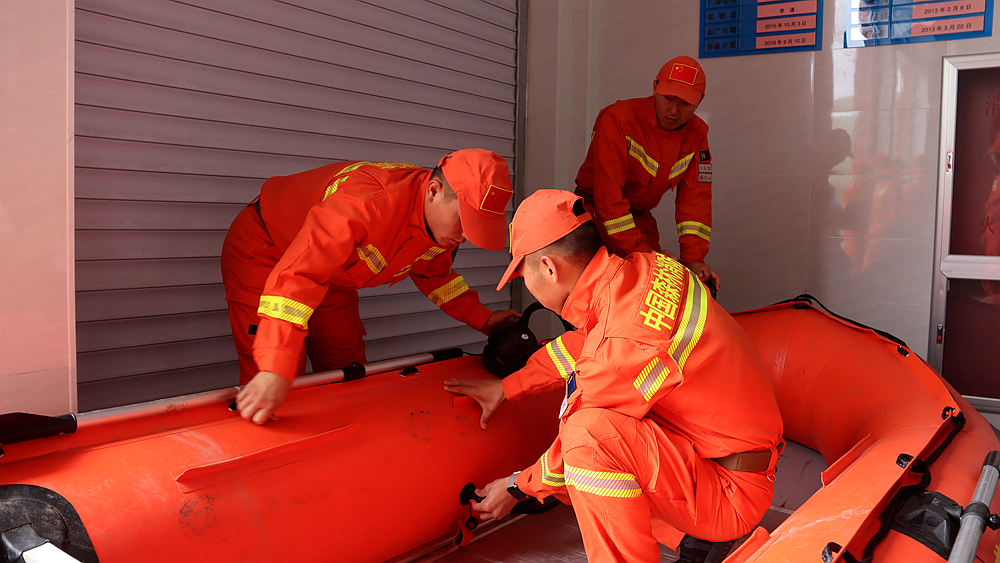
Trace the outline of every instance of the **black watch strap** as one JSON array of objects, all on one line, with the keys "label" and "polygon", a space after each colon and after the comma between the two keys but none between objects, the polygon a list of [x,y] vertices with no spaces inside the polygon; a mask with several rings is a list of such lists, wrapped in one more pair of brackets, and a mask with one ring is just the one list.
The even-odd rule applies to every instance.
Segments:
[{"label": "black watch strap", "polygon": [[522,491],[517,487],[516,480],[517,477],[520,472],[518,471],[509,476],[507,480],[507,490],[509,494],[517,500],[521,500],[527,497],[527,494]]}]

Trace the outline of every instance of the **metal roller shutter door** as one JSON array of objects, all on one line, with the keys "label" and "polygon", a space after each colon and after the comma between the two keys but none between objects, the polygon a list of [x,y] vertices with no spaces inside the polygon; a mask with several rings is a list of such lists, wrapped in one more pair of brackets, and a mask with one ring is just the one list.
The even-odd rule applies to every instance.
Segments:
[{"label": "metal roller shutter door", "polygon": [[[340,160],[399,161],[430,167],[447,151],[477,146],[502,154],[514,172],[517,0],[293,0],[179,0],[167,1],[79,0],[76,7],[76,277],[79,409],[85,411],[234,385],[238,376],[218,263],[221,244],[230,222],[269,176],[290,174]],[[484,336],[443,314],[409,282],[360,291],[369,361],[451,346],[480,349]],[[510,308],[511,293],[493,291],[509,255],[462,245],[455,266],[490,308]]]}]

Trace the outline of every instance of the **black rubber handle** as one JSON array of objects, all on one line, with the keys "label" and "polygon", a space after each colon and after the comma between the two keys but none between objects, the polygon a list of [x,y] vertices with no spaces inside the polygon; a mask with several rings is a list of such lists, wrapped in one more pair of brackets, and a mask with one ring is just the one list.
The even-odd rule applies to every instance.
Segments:
[{"label": "black rubber handle", "polygon": [[459,498],[460,504],[464,505],[469,504],[470,500],[475,500],[477,502],[481,502],[486,498],[478,496],[475,492],[475,484],[470,482],[465,485],[461,491]]}]

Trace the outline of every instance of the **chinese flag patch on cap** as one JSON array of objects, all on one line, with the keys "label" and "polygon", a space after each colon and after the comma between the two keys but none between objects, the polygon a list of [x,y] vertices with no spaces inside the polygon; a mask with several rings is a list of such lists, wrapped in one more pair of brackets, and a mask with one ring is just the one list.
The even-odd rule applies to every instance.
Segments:
[{"label": "chinese flag patch on cap", "polygon": [[500,215],[505,214],[507,205],[513,194],[513,192],[490,183],[486,192],[480,205],[480,210]]},{"label": "chinese flag patch on cap", "polygon": [[693,86],[696,81],[698,73],[698,69],[692,66],[681,63],[674,63],[668,77],[671,80],[675,80]]}]

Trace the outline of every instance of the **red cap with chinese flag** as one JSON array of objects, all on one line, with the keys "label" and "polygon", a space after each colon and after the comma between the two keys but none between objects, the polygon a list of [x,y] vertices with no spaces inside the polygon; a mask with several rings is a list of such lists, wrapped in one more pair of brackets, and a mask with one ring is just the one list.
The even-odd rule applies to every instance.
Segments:
[{"label": "red cap with chinese flag", "polygon": [[560,239],[593,218],[583,207],[582,198],[569,191],[554,189],[542,189],[535,192],[520,203],[511,222],[511,253],[513,258],[497,287],[498,292],[511,279],[519,276],[516,270],[527,255],[542,249]]},{"label": "red cap with chinese flag", "polygon": [[461,221],[464,234],[469,241],[481,248],[497,251],[505,247],[507,239],[506,207],[513,193],[508,167],[505,160],[496,153],[482,149],[462,149],[444,156],[438,163],[448,183],[458,196]]},{"label": "red cap with chinese flag", "polygon": [[679,56],[667,62],[660,70],[656,77],[655,93],[667,96],[676,96],[688,103],[695,105],[699,104],[704,96],[706,85],[706,80],[704,72],[701,66],[695,59],[685,56]]}]

